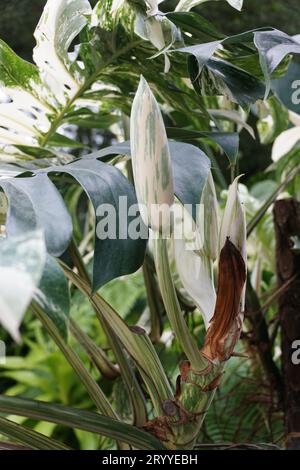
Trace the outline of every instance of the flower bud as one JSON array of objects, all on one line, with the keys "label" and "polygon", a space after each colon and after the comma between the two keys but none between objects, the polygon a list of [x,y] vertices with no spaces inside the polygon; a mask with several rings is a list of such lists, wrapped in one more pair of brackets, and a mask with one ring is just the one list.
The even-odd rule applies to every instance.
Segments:
[{"label": "flower bud", "polygon": [[145,79],[141,77],[139,86],[132,105],[130,128],[132,161],[134,180],[138,202],[141,206],[141,213],[144,223],[154,230],[162,233],[169,232],[172,224],[171,209],[174,201],[173,180],[171,160],[166,132],[159,106]]}]

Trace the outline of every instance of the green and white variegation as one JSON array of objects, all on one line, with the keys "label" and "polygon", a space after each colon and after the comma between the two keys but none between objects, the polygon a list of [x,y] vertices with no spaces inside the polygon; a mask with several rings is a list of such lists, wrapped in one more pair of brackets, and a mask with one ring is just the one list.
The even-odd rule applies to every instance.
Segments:
[{"label": "green and white variegation", "polygon": [[36,46],[33,52],[33,57],[34,61],[43,75],[44,81],[58,99],[60,103],[63,103],[77,92],[82,80],[78,69],[70,73],[72,62],[68,54],[68,50],[73,40],[80,32],[86,23],[86,19],[85,15],[91,14],[91,7],[88,0],[48,0],[34,34],[36,41]]},{"label": "green and white variegation", "polygon": [[19,326],[42,275],[46,259],[46,249],[43,235],[41,231],[29,232],[24,235],[0,240],[0,283],[1,287],[0,300],[0,322],[16,341],[20,341]]},{"label": "green and white variegation", "polygon": [[[23,154],[15,146],[32,146],[37,147],[46,143],[45,136],[58,116],[70,101],[74,100],[83,80],[78,63],[70,58],[68,50],[72,41],[86,24],[86,15],[92,11],[88,0],[48,0],[34,35],[37,43],[32,55],[36,66],[25,61],[16,55],[4,42],[0,40],[0,84],[2,95],[5,99],[0,100],[0,117],[1,121],[0,134],[1,159],[12,161],[15,156],[19,157]],[[54,126],[54,132],[58,126]]]},{"label": "green and white variegation", "polygon": [[164,70],[166,74],[169,71],[171,64],[166,52],[177,40],[181,40],[180,33],[174,24],[164,15],[162,15],[159,11],[158,5],[162,2],[159,0],[144,0],[147,9],[145,13],[138,9],[136,11],[135,30],[136,34],[143,38],[145,40],[150,41],[159,52],[153,58],[162,53],[164,54],[165,62],[165,66]]},{"label": "green and white variegation", "polygon": [[[170,231],[170,222],[171,220],[170,209],[174,202],[173,179],[170,155],[165,127],[159,106],[150,88],[145,79],[141,77],[138,89],[135,96],[132,106],[130,128],[132,161],[135,186],[137,194],[138,201],[141,205],[143,221],[147,224],[154,230],[161,232],[165,230]],[[164,214],[163,220],[160,220],[160,209]],[[143,210],[143,205],[147,210]]]}]

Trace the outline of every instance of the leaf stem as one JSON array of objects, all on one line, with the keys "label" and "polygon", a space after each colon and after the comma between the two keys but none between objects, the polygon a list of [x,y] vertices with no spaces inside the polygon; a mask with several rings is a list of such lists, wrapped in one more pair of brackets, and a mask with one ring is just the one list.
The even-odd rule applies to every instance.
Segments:
[{"label": "leaf stem", "polygon": [[195,340],[189,330],[182,313],[176,293],[172,278],[168,257],[167,248],[167,240],[162,238],[160,234],[156,236],[158,237],[154,239],[154,257],[159,285],[166,311],[173,330],[183,350],[191,364],[192,368],[198,370],[205,369],[206,365],[201,356]]}]

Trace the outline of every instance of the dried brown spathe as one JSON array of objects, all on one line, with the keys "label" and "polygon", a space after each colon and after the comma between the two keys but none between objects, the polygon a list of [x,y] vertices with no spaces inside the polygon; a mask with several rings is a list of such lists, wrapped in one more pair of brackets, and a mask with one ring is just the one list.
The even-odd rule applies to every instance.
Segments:
[{"label": "dried brown spathe", "polygon": [[220,253],[218,284],[218,290],[215,311],[209,328],[207,332],[204,345],[201,352],[212,361],[224,361],[230,357],[241,331],[242,323],[242,314],[240,306],[241,298],[246,278],[246,270],[245,263],[240,252],[231,241],[227,238],[225,244]]}]

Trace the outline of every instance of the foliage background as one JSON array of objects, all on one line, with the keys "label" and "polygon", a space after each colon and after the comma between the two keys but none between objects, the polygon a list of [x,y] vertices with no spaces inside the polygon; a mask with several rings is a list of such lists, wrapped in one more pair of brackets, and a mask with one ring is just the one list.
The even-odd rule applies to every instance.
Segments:
[{"label": "foliage background", "polygon": [[[255,351],[251,360],[235,359],[230,362],[225,378],[206,419],[199,440],[203,445],[224,442],[238,443],[242,442],[267,443],[281,446],[283,442],[283,427],[281,411],[274,402],[270,385],[255,356]],[[91,403],[79,381],[75,377],[70,367],[40,326],[31,316],[27,316],[22,327],[25,340],[22,346],[11,345],[8,352],[10,356],[6,370],[1,372],[0,390],[13,395],[19,393],[31,398],[41,399],[88,408]],[[227,34],[232,34],[262,26],[274,26],[290,34],[299,34],[298,0],[275,0],[271,1],[247,0],[241,15],[223,1],[207,8],[206,3],[197,10],[216,25],[218,29]],[[0,36],[22,57],[29,60],[34,43],[32,35],[45,3],[41,0],[0,0]],[[102,289],[104,297],[108,299],[128,322],[134,324],[136,319],[142,315],[146,306],[146,298],[141,276],[137,274],[124,282],[117,280]],[[261,179],[259,174],[271,163],[271,144],[262,146],[258,141],[251,140],[245,130],[241,132],[241,153],[240,172],[246,173],[252,186]],[[80,431],[66,431],[57,426],[41,422],[34,429],[49,435],[68,441],[72,446],[87,449],[105,448],[110,446],[111,440]],[[76,293],[73,297],[72,315],[99,346],[103,344],[103,337],[88,302]],[[119,378],[113,383],[93,372],[105,392],[117,396],[118,407],[123,419],[127,420],[128,397]],[[160,357],[170,375],[176,376],[178,370],[171,364],[178,364],[181,358],[175,342],[167,351],[160,350]],[[270,219],[265,220],[263,245],[267,246],[269,242],[268,233]],[[271,271],[265,273],[265,285],[275,282]],[[104,132],[105,144],[109,144],[111,135]],[[169,1],[164,6],[165,11],[175,2]],[[203,325],[198,324],[199,335],[203,335]],[[30,420],[15,419],[19,422],[26,422],[31,425]],[[250,195],[248,207],[251,213],[251,197]],[[270,318],[276,312],[271,309]],[[90,363],[86,359],[86,365],[90,368]],[[47,350],[46,358],[42,353]]]}]

